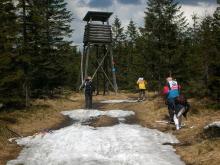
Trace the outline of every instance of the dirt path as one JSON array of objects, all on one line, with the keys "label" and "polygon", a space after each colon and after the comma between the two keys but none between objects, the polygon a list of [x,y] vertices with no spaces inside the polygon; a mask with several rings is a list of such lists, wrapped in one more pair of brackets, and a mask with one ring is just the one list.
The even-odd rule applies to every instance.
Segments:
[{"label": "dirt path", "polygon": [[[220,139],[206,139],[203,137],[202,130],[204,126],[208,123],[219,119],[220,111],[207,109],[202,104],[192,100],[193,108],[187,121],[185,121],[186,127],[179,131],[175,131],[173,125],[162,123],[157,123],[156,121],[166,119],[167,110],[162,99],[155,97],[152,93],[145,102],[131,103],[109,104],[104,104],[100,103],[101,100],[118,99],[136,99],[137,94],[126,93],[122,93],[117,95],[104,96],[94,96],[94,104],[95,108],[103,110],[116,109],[122,109],[131,110],[136,113],[135,117],[126,120],[129,122],[139,124],[145,127],[157,129],[164,132],[173,134],[181,141],[180,145],[175,146],[177,152],[186,163],[187,164],[204,165],[209,164],[216,165],[220,164]],[[33,108],[26,110],[20,110],[0,113],[0,118],[1,126],[5,125],[19,134],[24,135],[22,136],[32,135],[41,131],[53,128],[57,128],[66,124],[67,119],[60,113],[62,110],[78,109],[83,107],[83,96],[79,94],[74,94],[68,98],[48,100],[36,100],[33,104]],[[9,143],[6,139],[15,136],[1,127],[0,132],[0,164],[4,165],[6,161],[15,158],[18,154],[21,148],[13,143]],[[91,122],[92,125],[96,127],[108,125],[118,121],[105,117],[103,118],[99,118]]]},{"label": "dirt path", "polygon": [[[178,142],[174,136],[155,130],[142,127],[137,124],[127,124],[126,118],[134,115],[134,111],[118,110],[115,109],[103,111],[94,109],[93,110],[77,109],[79,110],[65,111],[61,113],[68,116],[73,119],[74,123],[69,126],[46,134],[42,133],[38,135],[24,138],[16,140],[18,144],[26,146],[16,160],[12,160],[8,162],[8,165],[26,164],[30,165],[41,164],[50,164],[57,165],[61,164],[70,165],[74,164],[85,165],[89,165],[93,164],[98,165],[125,165],[123,164],[131,165],[136,164],[143,165],[147,162],[151,165],[168,165],[166,164],[184,165],[184,164],[175,153],[171,147],[162,143],[168,143],[172,144]],[[93,127],[89,127],[92,123],[96,123]]]}]

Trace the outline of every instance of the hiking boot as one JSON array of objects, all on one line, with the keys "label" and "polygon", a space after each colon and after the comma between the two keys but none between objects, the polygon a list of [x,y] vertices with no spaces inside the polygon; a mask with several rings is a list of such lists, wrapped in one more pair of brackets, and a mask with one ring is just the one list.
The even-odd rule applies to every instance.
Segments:
[{"label": "hiking boot", "polygon": [[176,130],[180,130],[181,126],[180,127],[177,123],[176,128]]}]

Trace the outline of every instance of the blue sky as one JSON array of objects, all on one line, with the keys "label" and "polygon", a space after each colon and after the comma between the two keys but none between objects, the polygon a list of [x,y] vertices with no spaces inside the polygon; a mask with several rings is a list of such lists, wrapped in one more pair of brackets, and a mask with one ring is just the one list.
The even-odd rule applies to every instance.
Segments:
[{"label": "blue sky", "polygon": [[[68,4],[68,8],[73,14],[74,20],[72,23],[72,28],[75,30],[71,39],[73,40],[76,45],[80,45],[80,47],[82,47],[82,43],[84,30],[85,22],[81,21],[87,12],[88,11],[102,11],[113,12],[113,16],[111,17],[110,22],[112,22],[113,21],[115,16],[118,16],[121,21],[123,26],[126,28],[127,25],[131,19],[136,23],[136,25],[140,27],[144,25],[144,12],[147,4],[147,0],[66,0]],[[182,7],[181,9],[185,14],[186,18],[188,19],[189,23],[192,22],[191,17],[192,13],[197,13],[199,17],[203,17],[206,15],[213,14],[217,6],[216,0],[177,0]]]}]

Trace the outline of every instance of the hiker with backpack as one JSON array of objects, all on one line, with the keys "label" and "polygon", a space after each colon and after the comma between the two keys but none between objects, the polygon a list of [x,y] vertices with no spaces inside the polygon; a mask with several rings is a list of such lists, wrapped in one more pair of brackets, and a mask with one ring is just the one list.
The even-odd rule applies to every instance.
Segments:
[{"label": "hiker with backpack", "polygon": [[94,89],[93,82],[92,84],[92,79],[89,75],[85,80],[83,85],[82,87],[84,88],[85,96],[85,108],[88,109],[92,109],[92,97]]},{"label": "hiker with backpack", "polygon": [[138,88],[139,90],[139,94],[138,101],[144,101],[146,98],[145,92],[147,83],[144,79],[143,77],[139,77],[139,79],[137,81]]},{"label": "hiker with backpack", "polygon": [[169,119],[170,123],[173,123],[174,122],[173,117],[174,117],[175,105],[175,98],[179,96],[180,92],[179,93],[180,87],[177,82],[178,81],[173,80],[172,77],[168,77],[166,80],[166,84],[163,89],[163,93],[165,96],[167,107],[168,105]]},{"label": "hiker with backpack", "polygon": [[185,116],[186,118],[186,113],[187,113],[189,109],[189,105],[187,102],[186,98],[182,95],[180,95],[180,88],[182,88],[178,85],[177,81],[172,79],[172,77],[168,77],[166,80],[167,82],[163,89],[163,94],[165,95],[166,103],[168,106],[169,115],[169,119],[170,123],[174,123],[176,127],[176,128],[178,131],[181,127],[182,116]]}]

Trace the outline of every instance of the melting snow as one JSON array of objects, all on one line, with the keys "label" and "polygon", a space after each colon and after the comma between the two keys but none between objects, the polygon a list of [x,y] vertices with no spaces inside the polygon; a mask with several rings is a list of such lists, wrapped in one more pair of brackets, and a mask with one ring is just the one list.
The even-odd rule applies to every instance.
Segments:
[{"label": "melting snow", "polygon": [[29,165],[147,165],[185,165],[176,154],[172,146],[162,145],[164,142],[174,143],[178,142],[175,137],[170,134],[165,134],[156,130],[145,128],[138,125],[130,125],[121,123],[110,127],[104,127],[94,128],[89,126],[81,125],[80,122],[85,121],[92,117],[96,117],[101,115],[105,115],[122,118],[135,114],[131,111],[114,110],[110,111],[86,110],[79,109],[81,110],[67,111],[62,113],[69,116],[78,122],[70,126],[60,129],[44,135],[31,136],[15,140],[20,145],[24,146],[24,148],[17,159],[9,161],[6,165],[16,165],[20,164]]},{"label": "melting snow", "polygon": [[138,101],[136,100],[131,100],[125,99],[127,100],[110,100],[100,101],[100,103],[134,103]]},{"label": "melting snow", "polygon": [[214,122],[205,126],[204,129],[208,129],[212,127],[219,127],[220,129],[220,121],[215,121],[217,122]]}]

